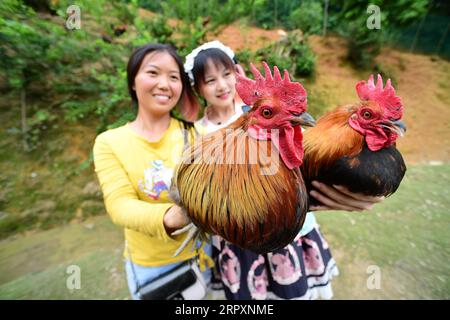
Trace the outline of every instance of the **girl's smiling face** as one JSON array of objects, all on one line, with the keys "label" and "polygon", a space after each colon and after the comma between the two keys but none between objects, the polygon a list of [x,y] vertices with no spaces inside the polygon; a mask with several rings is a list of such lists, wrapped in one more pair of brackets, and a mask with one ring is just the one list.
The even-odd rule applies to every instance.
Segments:
[{"label": "girl's smiling face", "polygon": [[227,107],[233,103],[236,92],[235,86],[236,82],[235,71],[227,68],[222,64],[214,64],[211,59],[208,59],[205,67],[204,82],[199,84],[199,92],[201,96],[203,96],[209,105],[217,107]]},{"label": "girl's smiling face", "polygon": [[135,77],[133,89],[135,90],[139,105],[139,108],[144,108],[149,110],[157,116],[161,116],[171,111],[176,105],[180,99],[183,87],[179,68],[175,60],[169,53],[162,51],[156,51],[148,54],[143,60],[138,72]]}]

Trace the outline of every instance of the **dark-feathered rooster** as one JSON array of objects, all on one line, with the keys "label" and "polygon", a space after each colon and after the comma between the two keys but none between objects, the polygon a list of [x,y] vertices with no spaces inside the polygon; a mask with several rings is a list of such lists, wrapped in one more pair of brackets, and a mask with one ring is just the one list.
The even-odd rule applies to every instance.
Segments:
[{"label": "dark-feathered rooster", "polygon": [[[388,196],[396,191],[406,171],[406,166],[400,153],[395,146],[395,142],[398,137],[403,135],[406,129],[401,120],[403,112],[403,106],[400,98],[396,94],[389,78],[384,89],[382,79],[379,74],[376,86],[372,74],[368,82],[360,81],[355,87],[361,102],[336,108],[319,119],[316,126],[305,131],[304,136],[304,143],[305,153],[303,165],[301,169],[309,191],[311,180],[317,180],[329,185],[343,185],[351,191],[373,196]],[[312,198],[311,203],[317,204]]]},{"label": "dark-feathered rooster", "polygon": [[271,251],[285,246],[292,241],[302,227],[308,206],[308,197],[299,167],[302,163],[303,154],[301,125],[314,125],[314,119],[305,111],[307,105],[306,92],[300,83],[291,82],[287,70],[282,78],[276,66],[273,78],[268,65],[264,63],[265,79],[252,64],[251,69],[256,80],[237,75],[236,89],[242,100],[253,108],[227,127],[203,137],[197,144],[188,150],[175,173],[171,194],[176,203],[184,209],[193,223],[180,232],[190,229],[187,242],[193,234],[202,231],[219,235],[230,242],[242,247],[259,253]]}]

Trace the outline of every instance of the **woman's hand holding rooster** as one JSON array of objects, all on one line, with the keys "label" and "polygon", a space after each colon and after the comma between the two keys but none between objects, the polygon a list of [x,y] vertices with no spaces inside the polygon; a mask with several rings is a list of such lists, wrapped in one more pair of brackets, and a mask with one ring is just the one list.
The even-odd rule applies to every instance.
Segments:
[{"label": "woman's hand holding rooster", "polygon": [[380,197],[367,196],[359,193],[354,193],[342,186],[329,186],[323,183],[317,181],[313,181],[312,184],[316,189],[311,191],[309,194],[323,205],[315,206],[311,206],[309,210],[314,211],[337,210],[354,211],[372,210],[373,205],[382,201],[386,198],[384,196]]},{"label": "woman's hand holding rooster", "polygon": [[172,233],[173,232],[184,227],[190,223],[191,221],[187,215],[183,212],[182,208],[176,205],[174,205],[168,209],[163,219],[163,223],[166,230],[167,234],[171,235]]}]

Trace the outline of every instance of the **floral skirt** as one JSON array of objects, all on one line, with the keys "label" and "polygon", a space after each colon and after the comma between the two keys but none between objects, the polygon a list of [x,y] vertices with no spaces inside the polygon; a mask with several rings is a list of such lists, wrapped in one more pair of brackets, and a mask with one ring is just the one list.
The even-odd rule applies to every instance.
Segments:
[{"label": "floral skirt", "polygon": [[215,261],[212,284],[213,290],[224,290],[225,297],[230,300],[254,299],[258,300],[273,299],[330,299],[333,295],[330,282],[333,276],[338,275],[338,270],[327,243],[320,232],[318,224],[312,231],[303,236],[298,235],[292,243],[281,249],[265,254],[258,254],[240,248],[227,242],[218,236],[213,236],[213,257]]}]

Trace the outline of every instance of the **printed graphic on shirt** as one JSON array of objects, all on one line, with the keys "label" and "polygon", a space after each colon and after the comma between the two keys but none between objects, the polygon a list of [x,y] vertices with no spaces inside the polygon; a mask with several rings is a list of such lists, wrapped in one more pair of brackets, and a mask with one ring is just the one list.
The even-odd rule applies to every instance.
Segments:
[{"label": "printed graphic on shirt", "polygon": [[139,180],[139,189],[152,199],[157,201],[161,196],[162,192],[164,191],[168,192],[173,174],[173,170],[165,167],[162,160],[154,160],[150,162],[150,168],[144,169],[144,180]]}]

